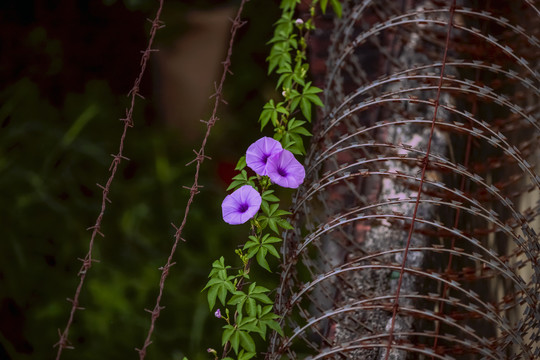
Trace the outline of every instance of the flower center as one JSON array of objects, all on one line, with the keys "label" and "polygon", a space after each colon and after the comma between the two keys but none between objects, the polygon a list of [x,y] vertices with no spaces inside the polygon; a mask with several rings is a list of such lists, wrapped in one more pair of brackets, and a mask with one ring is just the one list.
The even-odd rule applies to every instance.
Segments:
[{"label": "flower center", "polygon": [[265,163],[266,164],[268,159],[270,156],[270,154],[263,154],[262,159],[263,163]]},{"label": "flower center", "polygon": [[287,175],[287,174],[286,170],[280,167],[278,167],[277,170],[278,174],[283,177],[286,177]]},{"label": "flower center", "polygon": [[250,206],[246,203],[243,203],[240,205],[239,212],[243,213],[247,211],[249,207]]}]

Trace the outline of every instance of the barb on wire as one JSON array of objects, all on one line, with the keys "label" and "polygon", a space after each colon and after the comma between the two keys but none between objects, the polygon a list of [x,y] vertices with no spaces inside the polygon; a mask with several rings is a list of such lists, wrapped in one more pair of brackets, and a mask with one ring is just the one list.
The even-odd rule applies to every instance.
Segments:
[{"label": "barb on wire", "polygon": [[158,294],[152,315],[150,324],[143,346],[135,349],[139,354],[139,359],[144,359],[148,348],[152,342],[151,340],[155,327],[156,322],[160,314],[161,309],[160,305],[163,294],[166,279],[169,274],[169,269],[173,264],[173,258],[180,240],[185,241],[181,236],[184,228],[186,224],[188,215],[195,196],[202,185],[198,184],[200,168],[205,158],[208,158],[205,154],[206,145],[212,128],[218,119],[217,112],[220,103],[227,104],[223,98],[222,90],[231,64],[231,59],[235,37],[238,29],[246,23],[240,20],[244,5],[250,0],[242,0],[239,7],[231,28],[231,35],[225,60],[223,63],[223,72],[219,84],[215,84],[215,93],[209,98],[214,98],[214,104],[212,113],[209,120],[203,123],[206,123],[206,131],[199,150],[194,150],[196,156],[194,160],[187,164],[195,163],[196,168],[193,183],[191,187],[183,186],[191,192],[186,205],[183,218],[179,227],[173,225],[176,231],[174,237],[174,241],[169,256],[165,265],[161,268],[162,272],[160,277]]},{"label": "barb on wire", "polygon": [[109,168],[110,175],[105,185],[96,184],[102,191],[102,196],[101,209],[94,225],[87,229],[92,231],[86,256],[81,261],[84,263],[78,273],[79,281],[73,299],[67,299],[72,305],[68,320],[63,331],[58,330],[59,334],[59,341],[53,345],[57,348],[56,360],[60,359],[64,349],[74,349],[68,339],[70,329],[73,322],[76,310],[82,310],[83,308],[79,306],[79,298],[87,275],[93,263],[98,261],[92,257],[95,239],[97,235],[104,236],[101,230],[102,219],[106,210],[106,204],[111,202],[108,196],[113,181],[121,161],[129,159],[123,155],[125,141],[128,128],[133,127],[133,112],[135,105],[136,97],[144,98],[139,92],[139,87],[145,71],[151,52],[158,51],[152,47],[157,30],[162,28],[164,25],[160,20],[163,4],[163,0],[159,0],[159,7],[153,20],[148,19],[152,24],[149,35],[147,49],[142,51],[142,55],[140,63],[140,71],[131,89],[128,94],[131,100],[128,108],[126,108],[126,117],[119,120],[125,123],[121,135],[117,154],[112,154],[113,159]]}]

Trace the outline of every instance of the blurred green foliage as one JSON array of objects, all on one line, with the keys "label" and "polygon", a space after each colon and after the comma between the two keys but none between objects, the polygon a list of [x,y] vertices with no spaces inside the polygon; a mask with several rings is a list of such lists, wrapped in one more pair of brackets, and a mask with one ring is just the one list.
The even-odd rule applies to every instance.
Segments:
[{"label": "blurred green foliage", "polygon": [[[46,69],[30,60],[25,66],[27,75],[3,86],[0,95],[0,187],[1,191],[0,292],[0,359],[53,358],[52,346],[58,339],[57,329],[65,326],[71,305],[65,298],[73,297],[78,280],[79,260],[87,252],[90,233],[85,229],[94,224],[101,205],[101,192],[95,183],[106,183],[112,153],[116,153],[123,124],[117,120],[123,116],[128,99],[109,85],[110,79],[89,76],[81,91],[51,94],[43,84],[52,81],[57,74],[77,71],[77,65],[65,59],[65,44],[37,25],[31,25],[22,46],[48,59]],[[66,350],[62,359],[108,359],[137,357],[134,347],[142,347],[151,315],[143,310],[154,306],[160,275],[158,268],[164,264],[173,242],[172,222],[179,224],[189,194],[181,185],[192,185],[195,166],[184,166],[194,155],[191,150],[201,143],[186,143],[182,136],[159,121],[157,102],[148,85],[143,92],[147,100],[137,102],[134,128],[128,130],[124,154],[132,160],[122,162],[112,186],[102,228],[105,238],[97,238],[93,256],[101,261],[91,268],[81,295],[81,304],[86,310],[77,312],[69,337],[76,350]],[[195,199],[183,237],[188,241],[180,245],[167,281],[162,305],[166,306],[159,318],[147,359],[208,359],[207,347],[219,348],[221,323],[210,313],[202,290],[213,259],[232,252],[244,239],[246,228],[229,226],[222,221],[220,204],[228,184],[218,175],[220,169],[235,161],[258,136],[257,118],[266,98],[265,89],[273,89],[273,82],[266,78],[264,60],[268,49],[263,39],[269,39],[279,10],[272,2],[249,2],[244,16],[249,22],[240,35],[233,56],[233,76],[227,81],[225,98],[230,104],[220,109],[220,120],[212,132],[207,153],[213,160],[203,162],[200,183],[205,186]],[[189,5],[176,3],[163,9],[165,22],[177,12],[188,11]],[[147,11],[146,17],[153,16],[155,1],[152,6],[135,8]],[[159,80],[149,70],[142,83]],[[174,33],[163,31],[160,41],[165,44]],[[140,53],[124,60],[138,64]],[[130,88],[136,73],[125,81],[125,90]],[[262,285],[270,287],[277,277]],[[141,21],[141,28],[149,25]]]}]

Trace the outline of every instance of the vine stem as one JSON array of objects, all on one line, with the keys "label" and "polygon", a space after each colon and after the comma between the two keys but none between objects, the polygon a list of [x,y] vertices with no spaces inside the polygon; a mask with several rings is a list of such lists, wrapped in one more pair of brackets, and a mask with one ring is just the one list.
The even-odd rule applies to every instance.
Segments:
[{"label": "vine stem", "polygon": [[[230,342],[228,342],[224,344],[221,358],[222,359],[226,358],[231,348]],[[241,291],[243,288],[245,280],[245,277],[241,277],[237,284],[236,289],[237,291]],[[252,258],[250,258],[244,267],[244,272],[249,272],[251,266],[252,260]],[[238,325],[237,322],[238,311],[235,311],[234,318],[234,325]]]},{"label": "vine stem", "polygon": [[396,293],[393,306],[391,322],[388,337],[388,343],[386,347],[386,351],[384,360],[388,360],[394,337],[395,323],[399,306],[399,301],[401,288],[405,270],[405,267],[413,233],[420,201],[425,175],[429,162],[429,158],[433,136],[435,128],[437,114],[439,106],[439,102],[447,58],[451,32],[453,25],[453,21],[455,10],[456,0],[453,0],[449,10],[449,20],[442,63],[436,97],[434,103],[434,109],[430,132],[425,157],[422,166],[421,176],[413,213],[407,239],[406,245],[400,270]]},{"label": "vine stem", "polygon": [[156,322],[160,315],[161,310],[165,307],[160,306],[161,301],[163,294],[165,281],[168,276],[170,268],[174,265],[173,258],[180,240],[185,241],[181,236],[187,220],[191,206],[195,196],[199,191],[202,186],[198,184],[200,168],[205,158],[210,158],[204,154],[206,146],[212,128],[218,119],[217,112],[220,103],[226,104],[222,92],[225,80],[228,74],[233,74],[230,70],[232,51],[237,30],[246,23],[240,20],[244,5],[250,0],[242,0],[234,20],[232,19],[231,36],[225,61],[222,62],[223,66],[223,72],[219,84],[215,85],[215,93],[209,98],[214,98],[214,105],[211,117],[208,121],[203,121],[206,125],[206,132],[198,151],[193,150],[196,155],[195,159],[188,163],[186,166],[195,163],[196,167],[193,183],[191,187],[183,187],[190,191],[190,195],[186,205],[183,218],[179,227],[173,226],[176,231],[174,237],[174,241],[169,256],[165,265],[159,268],[161,275],[159,283],[159,290],[153,310],[144,309],[151,314],[151,322],[143,346],[135,349],[139,354],[139,359],[141,360],[145,358],[148,346],[152,343],[151,339],[154,331]]},{"label": "vine stem", "polygon": [[97,235],[104,237],[104,234],[100,230],[107,203],[111,202],[108,196],[115,175],[122,160],[130,160],[123,155],[125,141],[128,128],[133,127],[133,112],[137,97],[143,98],[139,91],[140,84],[146,69],[151,53],[158,50],[152,48],[156,32],[164,26],[160,20],[163,4],[163,0],[159,0],[159,7],[153,20],[148,19],[152,25],[150,31],[147,48],[142,53],[140,64],[140,71],[128,95],[130,102],[129,108],[126,108],[126,117],[119,120],[124,122],[123,132],[120,138],[119,146],[117,154],[112,154],[113,159],[109,168],[110,174],[105,186],[98,184],[96,185],[102,189],[102,195],[101,208],[94,225],[86,230],[92,230],[87,253],[83,259],[78,258],[83,264],[78,272],[79,280],[75,293],[72,299],[67,299],[72,305],[69,317],[65,327],[63,331],[58,330],[59,336],[59,341],[52,347],[57,347],[56,360],[60,359],[64,349],[73,349],[74,347],[69,344],[68,335],[74,320],[75,311],[85,309],[79,306],[79,299],[87,275],[93,263],[99,261],[92,257],[94,243]]}]

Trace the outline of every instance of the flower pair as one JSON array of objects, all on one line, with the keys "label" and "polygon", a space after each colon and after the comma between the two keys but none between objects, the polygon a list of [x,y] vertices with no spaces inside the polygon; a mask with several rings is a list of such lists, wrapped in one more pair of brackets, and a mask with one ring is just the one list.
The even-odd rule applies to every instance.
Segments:
[{"label": "flower pair", "polygon": [[264,137],[251,144],[246,153],[246,162],[249,167],[259,175],[264,176],[269,176],[271,181],[283,187],[292,188],[298,188],[303,181],[305,176],[305,171],[303,166],[298,162],[290,151],[283,149],[279,142],[269,137]]},{"label": "flower pair", "polygon": [[[269,177],[271,181],[281,186],[291,188],[296,188],[303,182],[305,175],[304,167],[297,161],[291,152],[283,148],[279,142],[269,137],[264,137],[251,144],[246,153],[246,164],[259,175]],[[222,214],[224,221],[230,224],[243,224],[254,216],[259,210],[262,200],[261,195],[251,185],[244,185],[225,198],[222,204]]]}]

